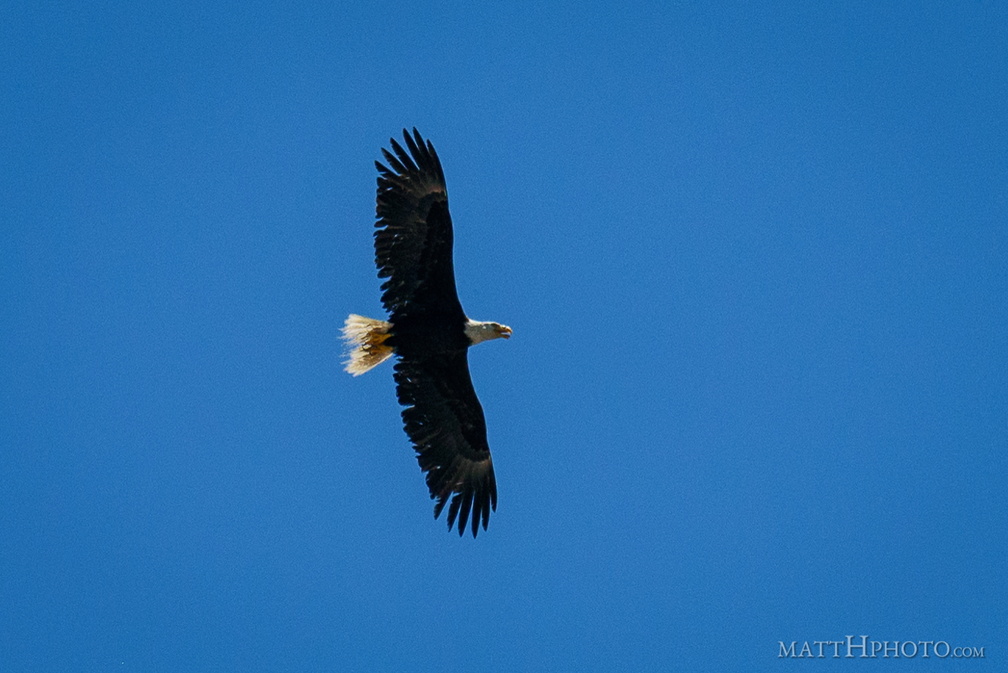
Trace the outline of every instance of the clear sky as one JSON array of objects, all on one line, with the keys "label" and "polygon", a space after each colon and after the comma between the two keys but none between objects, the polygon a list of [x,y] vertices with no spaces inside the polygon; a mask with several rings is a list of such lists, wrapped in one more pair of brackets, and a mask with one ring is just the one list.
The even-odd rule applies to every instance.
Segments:
[{"label": "clear sky", "polygon": [[[1004,2],[556,3],[48,3],[13,0],[0,24],[0,671],[562,671],[775,670],[807,664],[779,659],[780,644],[859,638],[985,648],[984,670],[1004,670],[1008,645],[1008,307],[1008,11]],[[475,385],[485,408],[501,499],[486,533],[461,539],[432,517],[432,505],[399,417],[389,364],[355,380],[342,371],[338,330],[348,312],[382,316],[371,243],[378,150],[412,125],[435,143],[448,179],[460,296],[469,316],[512,325],[514,338],[481,345],[470,354]],[[829,649],[815,670],[947,670],[953,657],[837,661]]]}]

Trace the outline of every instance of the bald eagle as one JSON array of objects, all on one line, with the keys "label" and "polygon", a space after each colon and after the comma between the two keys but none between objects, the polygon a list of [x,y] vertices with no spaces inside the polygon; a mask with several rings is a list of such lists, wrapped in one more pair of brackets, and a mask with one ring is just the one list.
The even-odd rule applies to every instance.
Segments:
[{"label": "bald eagle", "polygon": [[486,531],[491,510],[496,510],[497,491],[484,414],[472,383],[467,360],[469,347],[487,340],[510,337],[512,329],[496,322],[480,322],[466,317],[457,294],[453,265],[453,234],[443,170],[433,145],[414,128],[412,136],[404,128],[403,136],[408,153],[395,139],[390,139],[392,151],[381,149],[387,165],[377,162],[377,200],[374,242],[379,279],[383,277],[382,302],[389,315],[388,322],[350,314],[342,331],[347,347],[346,371],[357,377],[395,354],[394,379],[404,427],[414,447],[432,499],[436,520],[450,499],[447,520],[449,530],[456,524],[461,537],[471,516],[471,532],[475,539],[480,523]]}]

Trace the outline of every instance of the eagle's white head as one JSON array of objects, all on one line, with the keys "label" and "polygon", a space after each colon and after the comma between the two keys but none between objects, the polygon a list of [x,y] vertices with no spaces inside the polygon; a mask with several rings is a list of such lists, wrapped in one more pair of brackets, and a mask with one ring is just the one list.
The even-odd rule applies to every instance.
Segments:
[{"label": "eagle's white head", "polygon": [[465,326],[465,332],[471,343],[473,345],[486,341],[499,338],[510,338],[512,331],[511,327],[494,322],[487,322],[477,321],[469,319]]}]

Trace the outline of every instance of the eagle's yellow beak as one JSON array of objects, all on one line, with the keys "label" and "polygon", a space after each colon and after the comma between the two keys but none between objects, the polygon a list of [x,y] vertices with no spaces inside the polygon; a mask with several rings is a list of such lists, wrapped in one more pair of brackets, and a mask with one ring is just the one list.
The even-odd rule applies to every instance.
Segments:
[{"label": "eagle's yellow beak", "polygon": [[512,329],[505,325],[500,325],[499,329],[499,333],[501,337],[506,339],[510,337],[512,333]]}]

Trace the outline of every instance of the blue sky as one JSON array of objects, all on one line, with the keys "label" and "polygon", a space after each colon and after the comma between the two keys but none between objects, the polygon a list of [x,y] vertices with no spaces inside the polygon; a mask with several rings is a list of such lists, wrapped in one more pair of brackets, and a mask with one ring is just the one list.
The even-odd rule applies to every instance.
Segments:
[{"label": "blue sky", "polygon": [[[513,3],[479,10],[470,4],[12,3],[0,30],[0,390],[0,663],[2,671],[763,670],[804,664],[778,659],[779,644],[853,636],[985,648],[986,668],[1005,661],[1008,395],[1008,11],[995,2],[623,4]],[[460,296],[469,316],[511,324],[515,338],[482,345],[471,354],[472,376],[486,411],[501,500],[486,534],[461,539],[432,517],[427,491],[400,422],[389,365],[355,380],[341,371],[338,330],[348,312],[382,315],[371,240],[378,149],[407,125],[433,140],[448,176]],[[933,670],[953,660],[819,660],[816,669]]]}]

